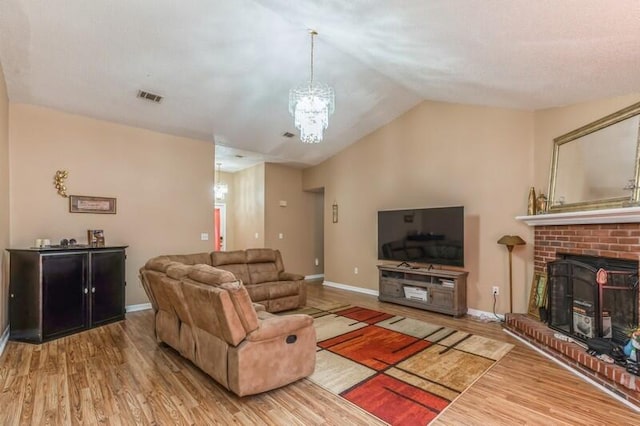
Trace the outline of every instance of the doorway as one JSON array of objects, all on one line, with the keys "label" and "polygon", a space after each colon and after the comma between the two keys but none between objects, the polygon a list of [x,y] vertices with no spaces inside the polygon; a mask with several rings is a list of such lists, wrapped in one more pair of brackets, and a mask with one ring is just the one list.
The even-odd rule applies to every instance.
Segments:
[{"label": "doorway", "polygon": [[214,251],[226,251],[226,204],[222,203],[216,203],[214,210]]}]

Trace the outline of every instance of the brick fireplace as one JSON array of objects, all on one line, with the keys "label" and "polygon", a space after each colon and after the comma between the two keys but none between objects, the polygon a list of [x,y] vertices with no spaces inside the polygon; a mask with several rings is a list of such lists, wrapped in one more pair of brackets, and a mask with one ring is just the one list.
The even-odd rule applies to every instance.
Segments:
[{"label": "brick fireplace", "polygon": [[[555,261],[565,255],[578,255],[622,259],[638,263],[640,259],[640,207],[593,212],[564,213],[517,217],[535,228],[534,247],[534,268],[536,272],[546,272],[547,262]],[[556,332],[540,322],[524,314],[506,314],[506,328],[528,341],[549,355],[571,366],[583,374],[640,408],[640,377],[630,374],[622,367],[605,363],[587,354],[584,348],[575,343],[564,341],[555,337]]]},{"label": "brick fireplace", "polygon": [[534,271],[539,272],[546,272],[546,263],[556,260],[560,254],[570,254],[630,260],[640,262],[640,222],[638,223],[625,223],[550,225],[536,226],[534,241]]}]

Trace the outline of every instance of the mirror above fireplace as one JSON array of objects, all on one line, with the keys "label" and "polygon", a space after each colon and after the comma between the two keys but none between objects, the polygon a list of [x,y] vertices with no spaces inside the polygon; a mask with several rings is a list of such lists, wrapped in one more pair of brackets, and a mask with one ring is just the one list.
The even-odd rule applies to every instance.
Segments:
[{"label": "mirror above fireplace", "polygon": [[639,102],[555,139],[549,189],[549,213],[634,206],[638,205],[640,200],[639,180],[640,106]]}]

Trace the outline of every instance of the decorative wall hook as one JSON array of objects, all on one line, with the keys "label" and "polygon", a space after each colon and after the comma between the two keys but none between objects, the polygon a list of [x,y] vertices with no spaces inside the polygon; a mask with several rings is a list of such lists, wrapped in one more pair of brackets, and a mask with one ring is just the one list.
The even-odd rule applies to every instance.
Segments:
[{"label": "decorative wall hook", "polygon": [[54,178],[54,185],[56,189],[58,194],[63,197],[67,198],[68,196],[66,192],[66,187],[64,184],[64,182],[68,176],[68,171],[66,170],[58,170],[55,175]]},{"label": "decorative wall hook", "polygon": [[332,223],[338,223],[338,205],[336,201],[335,200],[332,206]]}]

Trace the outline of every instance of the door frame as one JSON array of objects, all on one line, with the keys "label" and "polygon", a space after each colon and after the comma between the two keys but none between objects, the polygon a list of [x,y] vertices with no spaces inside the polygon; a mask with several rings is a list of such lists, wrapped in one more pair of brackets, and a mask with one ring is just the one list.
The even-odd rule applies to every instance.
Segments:
[{"label": "door frame", "polygon": [[[214,209],[220,209],[220,235],[222,238],[222,243],[220,247],[221,251],[225,251],[227,246],[226,229],[226,203],[215,203]],[[214,212],[214,222],[215,220],[215,210]],[[215,240],[214,242],[214,250],[215,248]],[[215,222],[214,225],[215,228]],[[215,234],[214,237],[215,239]]]}]

